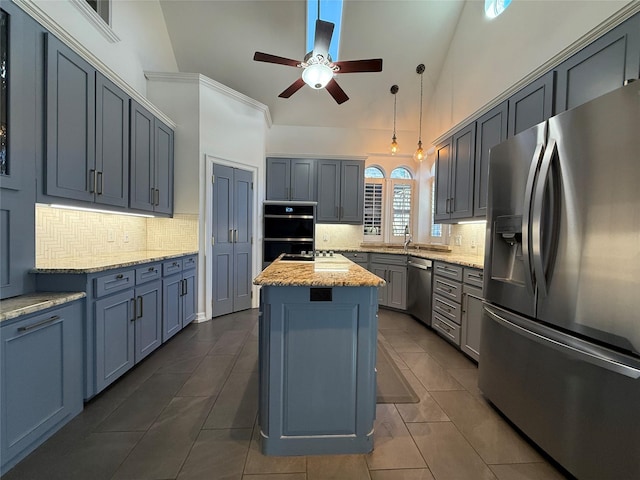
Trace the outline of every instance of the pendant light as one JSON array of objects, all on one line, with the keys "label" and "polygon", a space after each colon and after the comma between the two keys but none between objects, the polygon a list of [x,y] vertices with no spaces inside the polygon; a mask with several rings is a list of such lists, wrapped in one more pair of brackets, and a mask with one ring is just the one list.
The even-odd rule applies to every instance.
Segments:
[{"label": "pendant light", "polygon": [[417,149],[413,155],[414,161],[420,163],[425,157],[425,153],[422,147],[421,136],[422,113],[423,97],[423,74],[425,70],[425,64],[420,64],[416,67],[416,71],[420,76],[420,104],[419,127],[419,139]]},{"label": "pendant light", "polygon": [[394,107],[393,122],[394,120],[393,127],[393,132],[392,141],[390,145],[390,149],[391,155],[395,155],[399,150],[399,146],[397,142],[396,133],[396,113],[397,99],[396,95],[399,90],[398,85],[394,85],[390,88],[390,92],[394,95]]}]

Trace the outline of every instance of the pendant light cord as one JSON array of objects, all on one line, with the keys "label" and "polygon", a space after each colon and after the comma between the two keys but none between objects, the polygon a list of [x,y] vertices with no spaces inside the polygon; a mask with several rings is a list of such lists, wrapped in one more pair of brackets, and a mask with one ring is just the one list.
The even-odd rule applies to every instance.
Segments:
[{"label": "pendant light cord", "polygon": [[421,81],[421,86],[420,105],[419,126],[419,142],[421,142],[421,128],[422,120],[423,100],[423,73],[420,73]]},{"label": "pendant light cord", "polygon": [[397,97],[395,93],[394,95],[394,121],[393,134],[394,138],[396,135],[396,109]]}]

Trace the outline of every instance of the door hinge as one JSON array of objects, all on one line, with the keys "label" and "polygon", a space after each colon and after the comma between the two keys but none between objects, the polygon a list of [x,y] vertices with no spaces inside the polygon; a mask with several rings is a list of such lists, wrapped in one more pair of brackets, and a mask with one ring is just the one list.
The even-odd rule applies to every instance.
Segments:
[{"label": "door hinge", "polygon": [[212,175],[211,178],[212,185],[213,184],[215,183],[215,175]]},{"label": "door hinge", "polygon": [[211,245],[214,246],[215,244],[215,240],[213,235],[211,238]]},{"label": "door hinge", "polygon": [[250,187],[252,191],[254,188],[254,184],[255,183],[251,182],[251,187]]},{"label": "door hinge", "polygon": [[253,236],[251,236],[250,239],[250,244],[253,245]]},{"label": "door hinge", "polygon": [[250,294],[250,298],[253,299],[253,291],[251,291]]}]

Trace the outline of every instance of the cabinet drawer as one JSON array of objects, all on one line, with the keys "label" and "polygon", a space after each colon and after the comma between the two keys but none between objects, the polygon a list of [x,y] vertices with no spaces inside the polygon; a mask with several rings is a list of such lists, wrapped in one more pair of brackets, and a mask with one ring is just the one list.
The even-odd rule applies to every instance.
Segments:
[{"label": "cabinet drawer", "polygon": [[370,254],[370,263],[375,263],[391,265],[407,266],[407,256],[403,254],[379,254],[374,253]]},{"label": "cabinet drawer", "polygon": [[463,275],[463,267],[446,263],[440,262],[435,262],[434,273],[441,276],[458,281],[462,281]]},{"label": "cabinet drawer", "polygon": [[434,278],[433,288],[435,293],[454,301],[461,304],[462,292],[462,288],[461,284],[451,281],[447,279],[443,279],[436,276]]},{"label": "cabinet drawer", "polygon": [[150,265],[146,265],[142,267],[136,268],[136,285],[161,278],[161,271],[160,264],[154,264]]},{"label": "cabinet drawer", "polygon": [[168,276],[176,273],[180,273],[183,269],[183,258],[174,259],[164,262],[162,266],[162,272],[163,276]]},{"label": "cabinet drawer", "polygon": [[432,328],[442,335],[446,339],[458,346],[460,345],[460,326],[457,325],[445,319],[439,315],[434,311],[432,322]]},{"label": "cabinet drawer", "polygon": [[475,286],[479,288],[483,288],[483,271],[481,270],[469,268],[464,268],[463,277],[464,283]]},{"label": "cabinet drawer", "polygon": [[183,259],[183,270],[187,270],[191,269],[196,268],[197,264],[197,255],[193,255]]},{"label": "cabinet drawer", "polygon": [[97,298],[125,289],[133,287],[135,282],[135,270],[129,270],[123,272],[104,275],[99,277],[94,280],[95,284],[94,286],[95,296]]},{"label": "cabinet drawer", "polygon": [[369,254],[366,252],[338,252],[340,253],[345,257],[355,263],[360,264],[367,264],[369,261]]},{"label": "cabinet drawer", "polygon": [[434,295],[433,300],[433,309],[434,313],[438,313],[443,317],[460,325],[461,319],[461,305],[452,301],[449,299],[441,297],[438,295]]}]

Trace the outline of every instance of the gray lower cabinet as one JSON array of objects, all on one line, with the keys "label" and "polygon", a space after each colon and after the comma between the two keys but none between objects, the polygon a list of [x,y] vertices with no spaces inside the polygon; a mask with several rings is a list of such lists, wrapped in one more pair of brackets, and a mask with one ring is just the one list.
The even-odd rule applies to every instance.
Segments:
[{"label": "gray lower cabinet", "polygon": [[72,302],[40,312],[4,322],[0,328],[0,367],[1,371],[0,388],[2,395],[0,411],[0,476],[53,434],[83,409],[83,339],[84,299]]},{"label": "gray lower cabinet", "polygon": [[317,160],[317,175],[318,179],[317,186],[318,203],[316,213],[316,223],[329,223],[362,224],[364,208],[364,161]]},{"label": "gray lower cabinet", "polygon": [[130,118],[130,176],[129,207],[133,209],[166,214],[173,214],[173,200],[174,134],[172,129],[166,125],[145,108],[135,101],[131,99]]},{"label": "gray lower cabinet", "polygon": [[462,288],[463,268],[458,265],[454,265],[442,262],[434,262],[434,268],[432,306],[432,328],[444,338],[459,347],[460,345],[462,302]]},{"label": "gray lower cabinet", "polygon": [[626,80],[639,78],[640,72],[640,13],[636,15],[604,35],[571,57],[556,68],[556,89],[555,110],[556,114],[577,106],[622,86]]},{"label": "gray lower cabinet", "polygon": [[171,260],[163,264],[163,313],[162,342],[166,341],[195,319],[197,306],[196,276],[197,256],[193,256],[183,259]]},{"label": "gray lower cabinet", "polygon": [[[197,255],[189,255],[163,262],[152,262],[133,267],[117,268],[95,273],[41,273],[36,276],[36,285],[39,291],[64,291],[73,290],[86,292],[84,339],[84,399],[88,400],[112,383],[155,350],[167,339],[195,319],[197,308]],[[180,267],[177,272],[162,268],[175,261]],[[177,301],[168,299],[175,294]],[[182,308],[176,317],[175,311]]]},{"label": "gray lower cabinet", "polygon": [[482,270],[465,267],[463,271],[462,315],[461,320],[462,327],[461,332],[461,340],[460,344],[461,350],[475,360],[479,362],[480,356],[481,323],[483,304],[483,283],[484,279]]},{"label": "gray lower cabinet", "polygon": [[266,200],[299,201],[316,201],[316,159],[266,158]]},{"label": "gray lower cabinet", "polygon": [[407,259],[406,255],[381,254],[372,253],[370,256],[369,270],[386,281],[386,285],[378,288],[378,305],[390,307],[400,310],[406,310],[407,286]]},{"label": "gray lower cabinet", "polygon": [[369,268],[369,252],[349,252],[339,251],[335,253],[341,254],[353,262],[368,270]]}]

